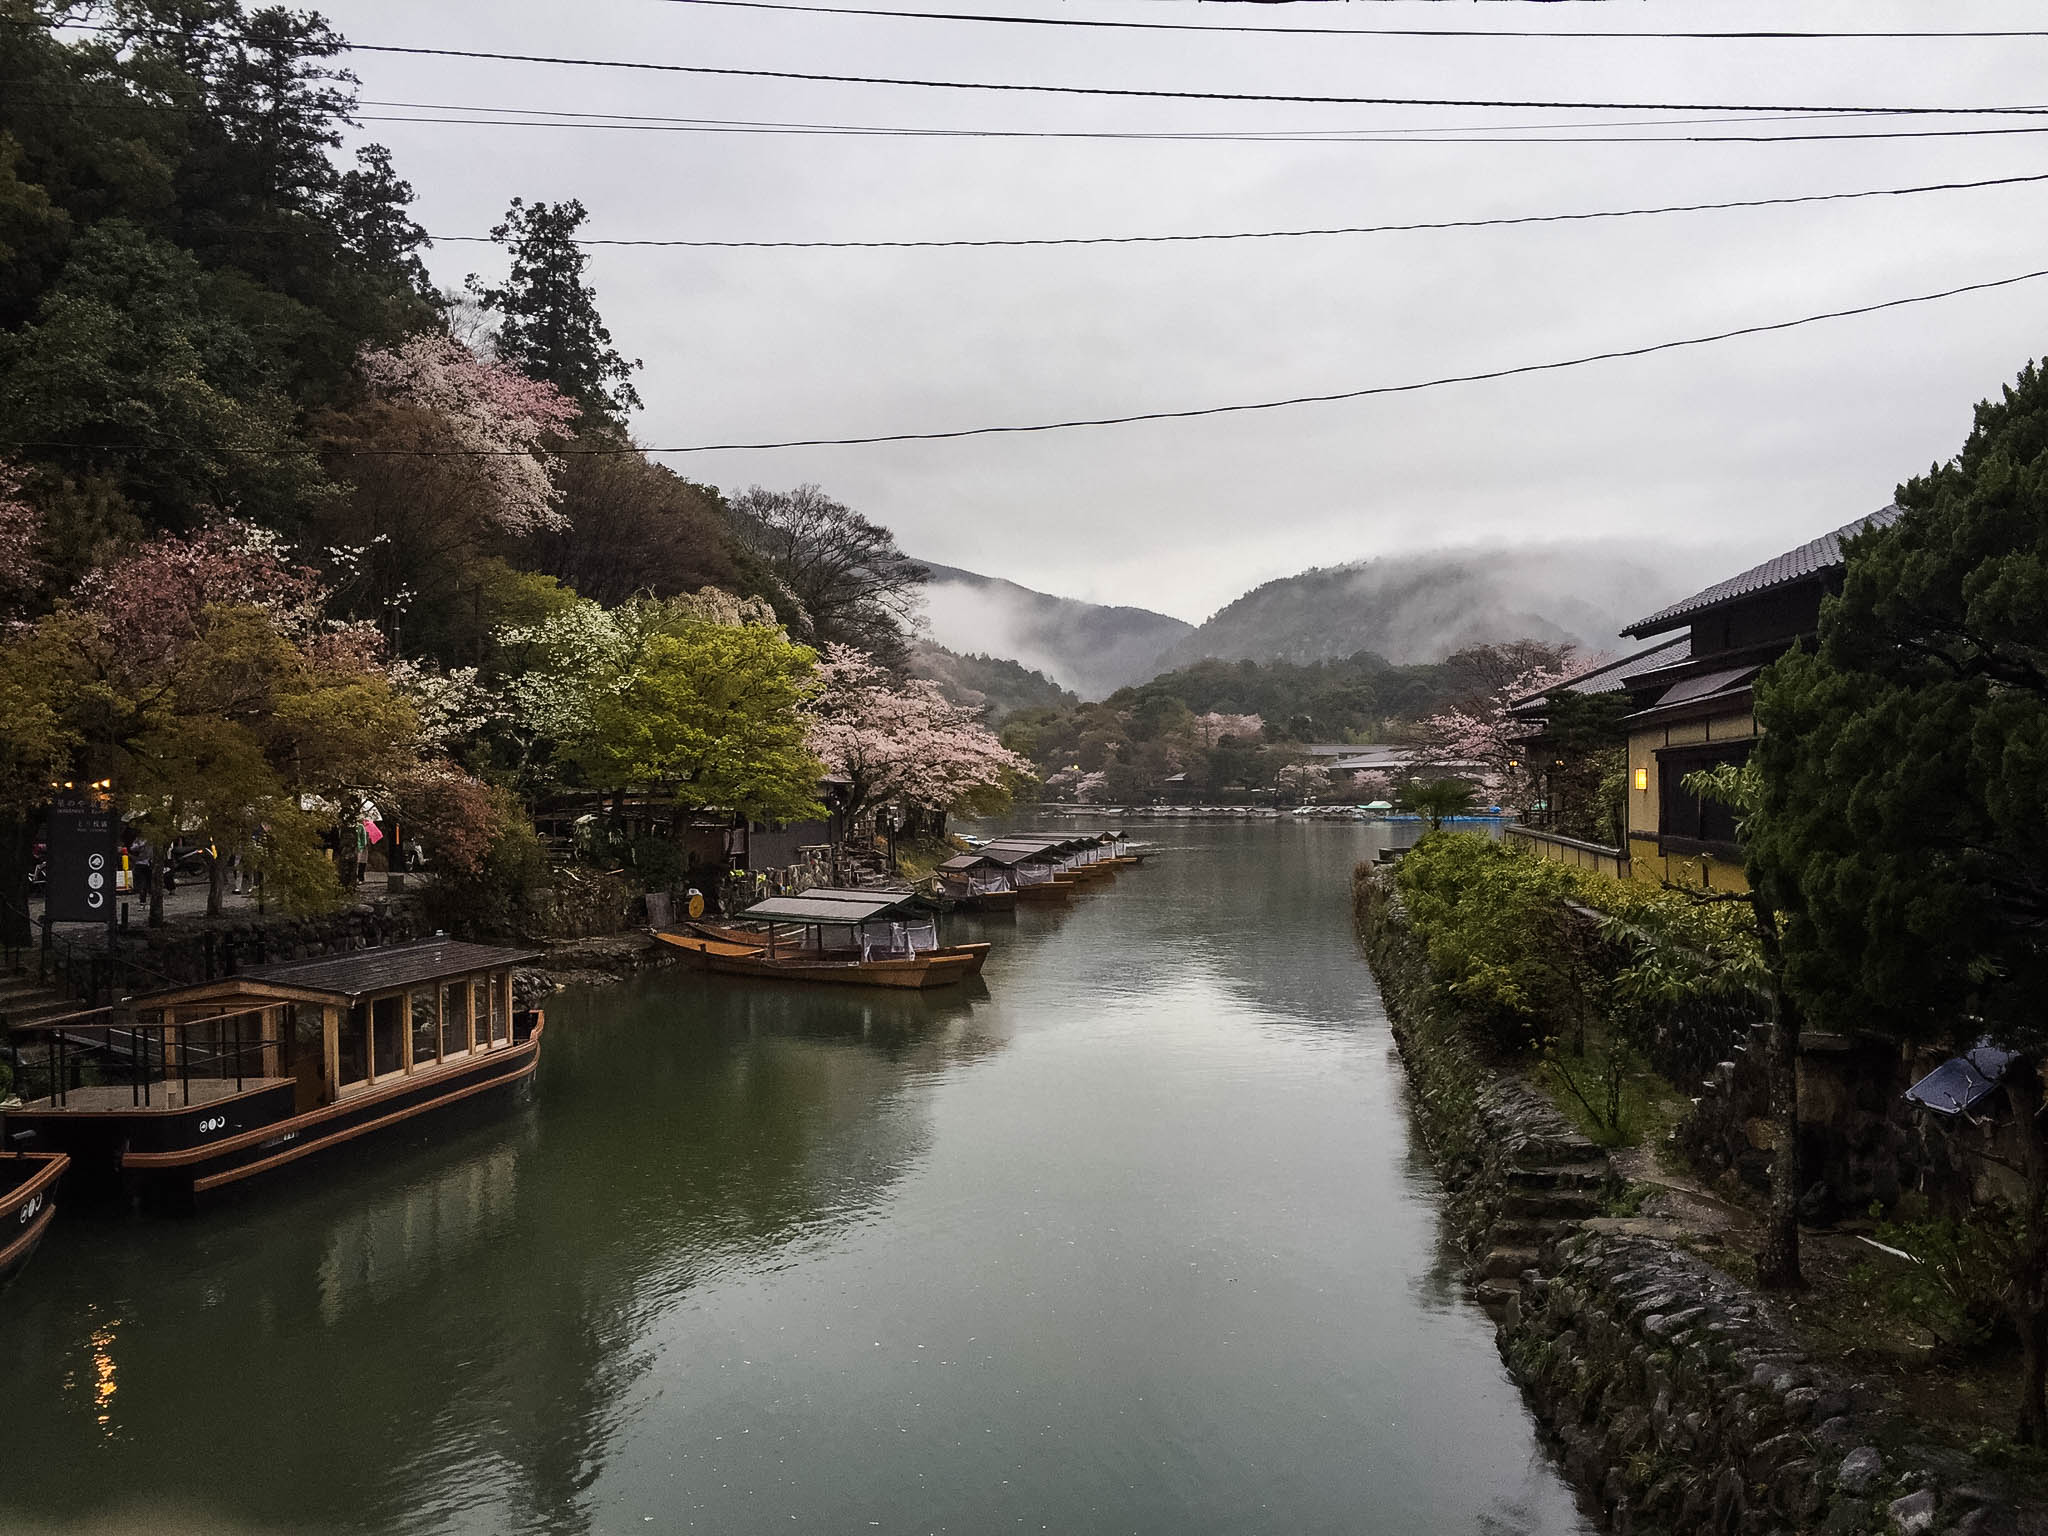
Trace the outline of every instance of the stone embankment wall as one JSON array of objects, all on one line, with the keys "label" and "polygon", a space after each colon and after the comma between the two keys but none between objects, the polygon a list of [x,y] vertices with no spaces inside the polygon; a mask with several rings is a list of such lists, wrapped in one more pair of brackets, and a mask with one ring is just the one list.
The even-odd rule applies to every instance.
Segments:
[{"label": "stone embankment wall", "polygon": [[1613,1184],[1605,1156],[1529,1084],[1485,1061],[1433,983],[1421,945],[1402,920],[1389,871],[1359,870],[1354,889],[1355,914],[1411,1079],[1419,1122],[1448,1191],[1448,1218],[1465,1251],[1477,1297],[1499,1324],[1502,1352],[1574,1484],[1617,1534],[1833,1532],[1833,1536],[1986,1536],[2020,1529],[1997,1483],[1962,1459],[1922,1444],[1867,1391],[1809,1361],[1763,1299],[1679,1247],[1662,1223],[1602,1214]]},{"label": "stone embankment wall", "polygon": [[263,965],[388,944],[403,943],[424,935],[421,920],[413,905],[402,899],[388,898],[316,917],[296,918],[274,914],[227,922],[195,922],[144,931],[143,944],[125,949],[124,954],[151,974],[135,979],[138,986],[160,977],[163,982],[189,983],[205,981]]}]

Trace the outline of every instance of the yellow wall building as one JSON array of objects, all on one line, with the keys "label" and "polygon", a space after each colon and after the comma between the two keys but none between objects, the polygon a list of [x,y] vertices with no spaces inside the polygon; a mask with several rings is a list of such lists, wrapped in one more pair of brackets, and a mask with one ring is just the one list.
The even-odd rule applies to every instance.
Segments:
[{"label": "yellow wall building", "polygon": [[1732,890],[1745,889],[1733,811],[1685,792],[1681,781],[1694,770],[1746,759],[1756,738],[1752,688],[1762,668],[1816,632],[1821,602],[1840,586],[1844,538],[1897,519],[1898,508],[1888,507],[1664,608],[1621,632],[1652,644],[1544,693],[1515,703],[1510,712],[1530,725],[1527,747],[1533,763],[1541,763],[1548,701],[1560,691],[1628,694],[1627,834],[1623,848],[1611,849],[1558,835],[1539,825],[1509,829],[1511,838],[1544,856],[1645,880]]},{"label": "yellow wall building", "polygon": [[1681,787],[1686,773],[1747,757],[1756,739],[1752,688],[1761,669],[1816,631],[1822,600],[1840,587],[1844,538],[1897,519],[1899,509],[1889,506],[1665,608],[1622,631],[1637,639],[1684,634],[1683,656],[1628,678],[1637,709],[1628,716],[1628,853],[1635,878],[1744,889],[1732,811],[1690,794]]}]

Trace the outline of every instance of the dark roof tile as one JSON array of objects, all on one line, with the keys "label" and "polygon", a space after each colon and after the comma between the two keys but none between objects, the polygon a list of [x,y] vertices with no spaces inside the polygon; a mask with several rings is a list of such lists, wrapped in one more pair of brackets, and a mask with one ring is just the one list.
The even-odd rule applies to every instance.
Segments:
[{"label": "dark roof tile", "polygon": [[1901,508],[1891,505],[1691,596],[1625,628],[1622,634],[1641,637],[1677,626],[1698,613],[1735,599],[1799,581],[1843,564],[1842,541],[1871,527],[1888,527],[1902,515]]}]

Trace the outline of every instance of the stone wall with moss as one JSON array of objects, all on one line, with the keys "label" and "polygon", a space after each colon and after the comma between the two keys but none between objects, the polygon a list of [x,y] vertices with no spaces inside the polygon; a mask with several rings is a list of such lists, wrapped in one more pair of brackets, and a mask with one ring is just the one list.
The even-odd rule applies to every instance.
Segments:
[{"label": "stone wall with moss", "polygon": [[1916,1441],[1910,1424],[1885,1411],[1873,1393],[1809,1361],[1765,1300],[1655,1231],[1658,1224],[1605,1213],[1612,1185],[1605,1156],[1508,1064],[1486,1062],[1432,978],[1420,944],[1404,925],[1389,871],[1361,867],[1354,881],[1354,913],[1412,1084],[1418,1122],[1448,1192],[1447,1218],[1468,1259],[1468,1279],[1499,1328],[1502,1353],[1569,1477],[1614,1533],[1830,1533],[1834,1536],[1987,1536],[2022,1529],[1999,1481],[1966,1459]]}]

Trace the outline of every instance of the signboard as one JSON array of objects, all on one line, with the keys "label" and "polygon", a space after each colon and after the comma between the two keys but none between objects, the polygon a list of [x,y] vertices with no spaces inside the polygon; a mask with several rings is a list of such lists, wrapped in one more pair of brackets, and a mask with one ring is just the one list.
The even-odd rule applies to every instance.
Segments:
[{"label": "signboard", "polygon": [[50,808],[47,844],[47,920],[54,922],[112,922],[117,868],[116,819],[112,806],[85,794],[58,795]]}]

